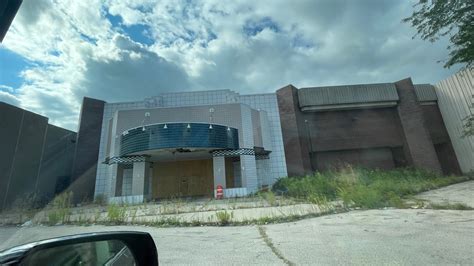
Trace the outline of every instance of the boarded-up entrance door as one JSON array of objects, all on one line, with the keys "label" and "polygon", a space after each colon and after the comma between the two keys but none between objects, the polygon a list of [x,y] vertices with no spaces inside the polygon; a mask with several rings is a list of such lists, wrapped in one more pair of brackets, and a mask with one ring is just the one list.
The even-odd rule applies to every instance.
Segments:
[{"label": "boarded-up entrance door", "polygon": [[181,177],[179,181],[179,195],[182,196],[189,196],[189,177]]}]

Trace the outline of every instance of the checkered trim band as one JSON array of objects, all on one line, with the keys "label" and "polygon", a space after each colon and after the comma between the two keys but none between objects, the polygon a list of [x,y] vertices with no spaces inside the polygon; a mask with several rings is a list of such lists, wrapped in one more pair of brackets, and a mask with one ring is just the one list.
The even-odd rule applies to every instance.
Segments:
[{"label": "checkered trim band", "polygon": [[106,158],[106,160],[102,163],[107,164],[132,164],[136,162],[142,162],[147,161],[147,160],[149,156],[141,155],[132,155],[134,156],[129,156]]},{"label": "checkered trim band", "polygon": [[242,149],[230,150],[218,150],[213,152],[213,157],[225,156],[226,157],[233,157],[243,155],[255,155],[255,151],[253,149],[249,149],[243,148]]}]

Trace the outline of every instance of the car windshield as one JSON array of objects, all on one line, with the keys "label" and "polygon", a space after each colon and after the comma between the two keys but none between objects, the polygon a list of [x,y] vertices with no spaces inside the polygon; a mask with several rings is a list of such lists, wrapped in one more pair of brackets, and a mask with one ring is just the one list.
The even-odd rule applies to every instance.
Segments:
[{"label": "car windshield", "polygon": [[[0,0],[0,251],[33,241],[88,232],[119,231],[148,231],[155,241],[161,264],[372,264],[474,264],[474,2],[465,0],[256,1],[118,0]],[[86,256],[78,248],[58,247],[60,264],[73,265]],[[36,255],[47,262],[48,253]],[[100,258],[110,259],[112,255],[103,253]]]}]

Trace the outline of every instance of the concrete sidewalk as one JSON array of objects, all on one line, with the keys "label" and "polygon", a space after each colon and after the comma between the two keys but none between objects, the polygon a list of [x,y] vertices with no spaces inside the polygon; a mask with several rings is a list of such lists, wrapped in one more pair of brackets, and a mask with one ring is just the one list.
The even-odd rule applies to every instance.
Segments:
[{"label": "concrete sidewalk", "polygon": [[474,208],[474,181],[468,181],[464,182],[425,192],[417,195],[416,198],[429,201],[429,202],[439,204],[447,203],[451,204],[460,203]]}]

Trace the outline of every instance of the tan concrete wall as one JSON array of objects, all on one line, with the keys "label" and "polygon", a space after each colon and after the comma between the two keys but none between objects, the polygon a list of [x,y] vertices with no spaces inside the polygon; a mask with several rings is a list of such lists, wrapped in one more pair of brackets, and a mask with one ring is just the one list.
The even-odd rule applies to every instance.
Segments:
[{"label": "tan concrete wall", "polygon": [[465,173],[470,171],[474,171],[474,136],[462,138],[462,119],[469,115],[473,115],[474,111],[472,108],[474,91],[474,70],[465,70],[437,83],[435,86],[438,99],[438,105],[440,110],[454,149],[458,159],[461,170]]}]

